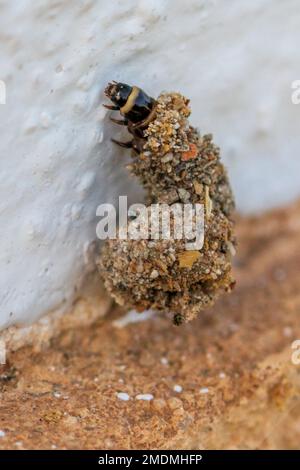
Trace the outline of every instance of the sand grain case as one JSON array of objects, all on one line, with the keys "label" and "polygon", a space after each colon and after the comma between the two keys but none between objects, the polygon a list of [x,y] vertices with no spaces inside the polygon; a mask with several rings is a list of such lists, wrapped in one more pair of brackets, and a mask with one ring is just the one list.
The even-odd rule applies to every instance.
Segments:
[{"label": "sand grain case", "polygon": [[191,320],[202,310],[212,304],[220,292],[231,290],[234,285],[231,260],[235,252],[235,240],[232,216],[234,208],[234,201],[226,171],[220,160],[220,149],[213,143],[211,134],[201,136],[197,130],[189,125],[188,118],[190,114],[189,101],[179,93],[165,93],[157,98],[154,118],[143,131],[141,153],[132,150],[132,162],[128,169],[139,178],[147,193],[147,211],[151,211],[151,204],[203,204],[205,214],[204,227],[205,239],[201,250],[187,250],[185,239],[175,239],[172,229],[170,239],[143,239],[139,240],[123,239],[108,240],[103,247],[97,263],[107,289],[119,304],[142,311],[150,308],[165,312],[173,312],[175,324]]}]

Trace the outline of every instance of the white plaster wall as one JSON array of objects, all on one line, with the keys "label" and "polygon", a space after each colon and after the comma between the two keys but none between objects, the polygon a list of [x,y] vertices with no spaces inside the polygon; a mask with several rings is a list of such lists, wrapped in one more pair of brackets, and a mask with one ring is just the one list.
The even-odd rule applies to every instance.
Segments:
[{"label": "white plaster wall", "polygon": [[85,0],[0,0],[0,80],[5,80],[8,101],[0,106],[0,328],[13,324],[31,322],[51,309],[65,306],[73,297],[91,263],[91,244],[95,238],[96,208],[99,203],[112,201],[120,194],[130,193],[133,198],[138,188],[123,170],[124,156],[108,141],[117,129],[109,123],[101,106],[103,89],[108,80],[114,79],[140,85],[155,96],[162,90],[178,90],[190,97],[193,110],[192,121],[204,132],[213,132],[228,166],[236,194],[238,209],[243,212],[253,212],[288,202],[300,194],[300,176],[299,139],[300,107],[291,104],[291,82],[300,78],[300,5],[298,0],[254,0],[247,2],[235,0],[129,0],[123,1]]}]

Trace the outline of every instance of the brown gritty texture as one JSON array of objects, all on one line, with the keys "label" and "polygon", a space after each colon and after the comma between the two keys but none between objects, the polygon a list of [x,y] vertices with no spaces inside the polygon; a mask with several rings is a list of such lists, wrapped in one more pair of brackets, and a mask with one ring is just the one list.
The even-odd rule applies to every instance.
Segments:
[{"label": "brown gritty texture", "polygon": [[[38,353],[28,346],[11,354],[7,365],[2,368],[0,378],[0,428],[5,434],[0,440],[0,448],[8,449],[257,449],[299,448],[300,438],[300,367],[291,363],[291,343],[300,337],[299,313],[300,309],[299,265],[300,261],[300,202],[290,207],[256,218],[239,219],[237,223],[239,247],[234,270],[238,285],[232,295],[220,298],[216,304],[193,322],[178,327],[170,325],[169,318],[157,315],[146,321],[117,328],[113,322],[123,313],[120,309],[112,312],[110,317],[97,321],[94,325],[80,328],[71,328],[52,340],[50,347]],[[137,394],[153,394],[152,401],[136,400]],[[120,391],[130,395],[130,401],[121,401],[117,395]],[[176,384],[182,387],[181,394],[173,391]]]},{"label": "brown gritty texture", "polygon": [[[141,239],[111,239],[105,243],[98,261],[99,268],[106,288],[119,305],[142,310],[151,308],[166,313],[172,312],[177,323],[194,319],[204,309],[213,304],[220,293],[224,291],[231,291],[234,281],[232,274],[232,255],[235,251],[235,240],[232,217],[234,206],[233,197],[226,171],[220,160],[220,149],[213,143],[211,134],[201,136],[199,132],[189,124],[190,110],[187,99],[178,93],[167,93],[159,96],[157,101],[155,118],[144,131],[143,150],[138,154],[133,150],[132,157],[133,161],[129,168],[133,174],[139,178],[147,193],[148,211],[146,219],[149,221],[147,235]],[[170,224],[170,237],[163,239],[161,225],[158,240],[151,236],[151,204],[161,204],[159,218],[165,221],[170,218],[163,214],[162,204],[172,207],[177,206],[182,212],[186,203],[193,204],[202,204],[204,208],[204,244],[202,248],[191,252],[187,249],[185,238],[178,240],[174,234],[174,218]],[[134,220],[128,223],[128,233],[138,223]],[[195,215],[191,226],[197,226]]]}]

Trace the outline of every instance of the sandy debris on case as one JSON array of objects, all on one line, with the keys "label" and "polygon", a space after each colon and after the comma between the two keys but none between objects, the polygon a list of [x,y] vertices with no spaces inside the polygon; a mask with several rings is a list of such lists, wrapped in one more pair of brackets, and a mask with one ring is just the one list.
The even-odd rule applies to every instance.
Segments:
[{"label": "sandy debris on case", "polygon": [[[199,312],[213,303],[221,291],[230,291],[234,284],[232,273],[231,259],[235,252],[235,242],[232,217],[234,202],[226,171],[220,161],[220,149],[213,143],[211,134],[201,136],[197,130],[189,125],[188,119],[190,112],[187,99],[178,93],[169,93],[160,95],[157,101],[156,116],[144,132],[145,142],[142,152],[138,155],[132,151],[132,162],[129,166],[130,171],[137,176],[147,192],[148,216],[150,217],[151,204],[164,203],[170,206],[174,204],[195,203],[203,204],[205,209],[205,240],[201,250],[187,251],[185,239],[174,239],[174,228],[171,223],[171,238],[166,240],[162,239],[154,240],[150,238],[137,240],[127,239],[108,240],[103,247],[98,263],[106,287],[118,304],[141,311],[150,309],[173,313],[175,323],[192,320]],[[128,223],[128,230],[134,229],[134,220]]]}]

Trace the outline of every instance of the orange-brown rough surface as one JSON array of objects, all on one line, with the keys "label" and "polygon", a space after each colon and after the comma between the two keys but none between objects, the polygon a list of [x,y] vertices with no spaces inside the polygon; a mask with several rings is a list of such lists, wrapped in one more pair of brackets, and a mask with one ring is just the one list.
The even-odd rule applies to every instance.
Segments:
[{"label": "orange-brown rough surface", "polygon": [[[291,362],[291,343],[300,337],[300,284],[299,275],[300,253],[300,204],[257,218],[238,220],[239,248],[235,263],[237,286],[232,294],[219,300],[213,308],[205,312],[194,322],[179,327],[171,326],[168,318],[154,316],[146,321],[117,328],[114,322],[123,312],[117,311],[92,326],[65,331],[44,351],[35,354],[29,346],[14,352],[0,372],[0,448],[35,449],[55,448],[62,449],[112,449],[247,448],[298,448],[300,440],[300,367]],[[135,399],[138,394],[146,395],[147,400]]]}]

